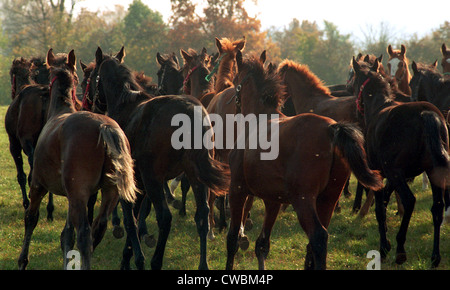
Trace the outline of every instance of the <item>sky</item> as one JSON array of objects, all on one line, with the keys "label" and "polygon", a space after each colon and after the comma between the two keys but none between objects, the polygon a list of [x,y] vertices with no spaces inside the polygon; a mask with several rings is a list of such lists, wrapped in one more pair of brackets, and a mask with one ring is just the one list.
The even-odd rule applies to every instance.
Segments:
[{"label": "sky", "polygon": [[[416,33],[420,37],[436,29],[446,21],[450,21],[450,2],[446,0],[427,0],[415,5],[414,1],[394,0],[363,1],[357,0],[310,0],[306,1],[296,0],[257,0],[257,6],[253,0],[245,0],[245,7],[248,14],[252,17],[256,16],[261,22],[263,30],[273,26],[277,28],[286,27],[293,19],[314,21],[323,29],[323,20],[329,21],[336,25],[341,34],[354,34],[353,39],[362,41],[369,28],[377,30],[382,22],[393,31],[391,35],[404,39]],[[114,10],[114,5],[118,4],[123,6],[127,9],[132,0],[84,0],[77,4],[78,10],[83,7],[93,11]],[[159,11],[167,22],[171,14],[171,7],[170,0],[142,0],[143,3],[153,10]],[[197,10],[201,15],[205,0],[192,0],[199,4]]]}]

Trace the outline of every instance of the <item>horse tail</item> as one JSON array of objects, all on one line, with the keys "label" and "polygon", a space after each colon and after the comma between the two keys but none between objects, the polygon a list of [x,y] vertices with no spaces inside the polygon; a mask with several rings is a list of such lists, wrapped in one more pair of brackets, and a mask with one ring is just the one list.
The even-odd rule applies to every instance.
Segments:
[{"label": "horse tail", "polygon": [[194,149],[188,150],[189,159],[193,162],[192,166],[194,171],[193,174],[199,181],[209,187],[213,193],[217,196],[223,196],[227,194],[229,188],[230,174],[230,170],[228,165],[219,161],[215,160],[211,155],[208,149],[204,148],[200,149]]},{"label": "horse tail", "polygon": [[329,126],[332,138],[332,143],[346,161],[356,178],[365,186],[376,191],[381,189],[383,186],[382,178],[379,171],[371,170],[368,165],[366,153],[364,149],[364,140],[363,135],[359,128],[352,124],[340,123],[336,123]]},{"label": "horse tail", "polygon": [[99,143],[102,140],[106,150],[106,154],[110,157],[114,172],[105,174],[110,180],[110,181],[117,186],[119,197],[129,202],[134,202],[136,199],[136,192],[139,192],[136,186],[134,176],[134,163],[132,158],[128,141],[123,131],[119,127],[115,127],[108,124],[102,124],[100,127]]},{"label": "horse tail", "polygon": [[426,145],[431,157],[434,169],[433,172],[429,178],[436,180],[436,184],[441,183],[441,180],[446,180],[446,184],[444,186],[448,187],[450,182],[450,158],[448,150],[449,146],[449,135],[447,127],[436,112],[430,111],[423,111],[421,115],[423,122],[425,135]]}]

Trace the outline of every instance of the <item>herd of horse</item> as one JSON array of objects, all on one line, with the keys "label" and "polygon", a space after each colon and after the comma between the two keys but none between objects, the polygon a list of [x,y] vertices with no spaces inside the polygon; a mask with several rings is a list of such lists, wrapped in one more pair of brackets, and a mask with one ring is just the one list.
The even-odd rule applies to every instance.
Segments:
[{"label": "herd of horse", "polygon": [[[444,43],[441,49],[443,74],[438,71],[437,62],[430,65],[413,62],[411,74],[404,44],[399,51],[388,46],[389,61],[385,70],[381,57],[360,54],[352,59],[347,84],[327,87],[307,66],[286,59],[281,64],[266,63],[266,53],[244,57],[245,39],[215,38],[218,53],[209,56],[207,50],[181,49],[182,66],[175,54],[157,54],[156,59],[160,66],[157,84],[126,66],[124,47],[117,54],[107,55],[98,47],[93,63],[80,62],[83,72],[81,99],[76,93],[79,82],[74,51],[55,54],[50,48],[45,59],[15,59],[10,70],[12,100],[5,117],[5,127],[9,137],[10,151],[15,163],[25,211],[25,235],[18,263],[21,270],[27,267],[31,237],[39,218],[39,205],[48,192],[47,219],[53,219],[53,194],[66,196],[68,200],[68,217],[60,238],[66,268],[68,251],[77,243],[83,269],[90,269],[93,251],[105,234],[109,215],[113,214],[113,224],[118,225],[117,204],[121,203],[126,239],[120,269],[130,269],[130,260],[134,256],[137,269],[144,269],[144,257],[140,243],[149,239],[145,221],[153,205],[159,230],[151,265],[152,269],[161,269],[167,240],[171,227],[172,215],[168,205],[174,198],[167,184],[169,180],[181,180],[182,194],[180,214],[185,214],[186,194],[191,187],[196,203],[195,221],[200,239],[199,269],[207,269],[207,239],[213,239],[215,203],[219,210],[218,229],[227,228],[225,208],[229,206],[230,218],[228,227],[226,269],[232,269],[235,255],[239,247],[249,247],[244,226],[249,217],[255,195],[264,201],[265,209],[263,226],[254,246],[259,268],[263,270],[270,247],[270,235],[277,216],[284,205],[291,204],[309,240],[306,250],[305,269],[326,269],[328,227],[333,213],[352,172],[358,181],[354,210],[359,210],[363,187],[369,192],[366,204],[370,206],[370,196],[375,197],[375,212],[379,227],[381,255],[384,259],[392,247],[386,237],[386,205],[395,190],[402,219],[397,238],[396,263],[406,262],[405,239],[416,199],[407,182],[424,172],[428,176],[433,198],[434,245],[431,260],[432,267],[437,267],[441,259],[439,247],[440,227],[444,219],[450,219],[449,166],[450,51]],[[266,121],[279,125],[276,132],[267,127],[266,135],[279,138],[279,156],[273,160],[261,160],[260,153],[266,150],[259,146],[255,149],[190,148],[174,149],[170,138],[177,128],[171,124],[174,116],[181,113],[193,120],[196,107],[201,107],[202,118],[214,113],[224,118],[228,114],[279,116]],[[94,221],[93,210],[99,189],[102,195],[99,213]],[[28,178],[23,169],[22,150],[31,166]],[[213,127],[215,122],[203,123],[202,136]],[[243,132],[246,141],[261,132]],[[28,179],[29,195],[25,192]]]}]

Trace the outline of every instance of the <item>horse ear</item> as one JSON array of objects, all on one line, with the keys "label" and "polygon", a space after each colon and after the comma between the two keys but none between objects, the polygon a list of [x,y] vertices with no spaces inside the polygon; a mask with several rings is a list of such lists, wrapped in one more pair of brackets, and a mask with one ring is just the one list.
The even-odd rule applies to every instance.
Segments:
[{"label": "horse ear", "polygon": [[371,70],[378,73],[379,72],[379,68],[380,64],[378,60],[378,58],[376,58],[374,63],[372,67],[371,66]]},{"label": "horse ear", "polygon": [[265,63],[266,59],[266,50],[265,50],[261,53],[260,57],[260,61],[263,65]]},{"label": "horse ear", "polygon": [[178,57],[176,56],[174,52],[172,52],[172,58],[177,65],[179,65]]},{"label": "horse ear", "polygon": [[46,61],[47,67],[49,67],[53,65],[55,58],[55,54],[54,56],[53,50],[54,49],[50,48],[47,54]]},{"label": "horse ear", "polygon": [[441,48],[441,52],[443,56],[446,56],[447,52],[447,48],[445,43],[443,43]]},{"label": "horse ear", "polygon": [[363,61],[367,63],[370,63],[370,56],[367,54],[364,58],[364,60]]},{"label": "horse ear", "polygon": [[353,55],[352,62],[352,66],[355,72],[359,72],[361,69],[361,68],[354,56]]},{"label": "horse ear", "polygon": [[158,64],[162,65],[164,64],[164,60],[159,52],[157,52],[156,59],[158,63]]},{"label": "horse ear", "polygon": [[360,60],[362,58],[363,54],[360,52],[359,52],[356,58],[358,60]]},{"label": "horse ear", "polygon": [[87,67],[87,65],[80,60],[79,63],[80,61],[80,66],[81,66],[83,73]]},{"label": "horse ear", "polygon": [[192,60],[192,56],[187,52],[182,49],[180,49],[180,53],[183,59],[185,64],[190,62]]},{"label": "horse ear", "polygon": [[435,70],[437,68],[438,62],[436,59],[435,62],[431,65]]},{"label": "horse ear", "polygon": [[216,36],[215,40],[216,46],[220,54],[222,54],[223,51],[221,42],[220,41]]},{"label": "horse ear", "polygon": [[99,47],[98,47],[95,54],[96,58],[96,65],[99,66],[100,66],[100,65],[103,60],[103,53],[101,48]]},{"label": "horse ear", "polygon": [[68,57],[68,64],[75,72],[76,68],[76,57],[73,49],[69,52]]},{"label": "horse ear", "polygon": [[207,49],[204,47],[203,46],[201,53],[202,55],[206,55],[207,53]]},{"label": "horse ear", "polygon": [[243,61],[242,57],[242,53],[239,49],[236,54],[236,61],[238,69],[239,72],[241,70]]},{"label": "horse ear", "polygon": [[401,55],[405,55],[406,51],[406,49],[405,45],[402,44],[401,47]]},{"label": "horse ear", "polygon": [[245,36],[242,37],[244,38],[233,43],[238,50],[243,51],[245,47]]},{"label": "horse ear", "polygon": [[377,58],[380,63],[381,63],[383,58],[383,54],[382,54]]},{"label": "horse ear", "polygon": [[417,65],[415,61],[413,61],[412,64],[412,69],[414,73],[414,74],[418,73],[418,70]]},{"label": "horse ear", "polygon": [[391,56],[393,55],[393,50],[391,45],[389,44],[388,48],[387,49],[388,54]]},{"label": "horse ear", "polygon": [[119,63],[123,63],[123,60],[126,55],[125,50],[123,45],[121,49],[118,53],[117,53],[115,57],[119,60]]}]

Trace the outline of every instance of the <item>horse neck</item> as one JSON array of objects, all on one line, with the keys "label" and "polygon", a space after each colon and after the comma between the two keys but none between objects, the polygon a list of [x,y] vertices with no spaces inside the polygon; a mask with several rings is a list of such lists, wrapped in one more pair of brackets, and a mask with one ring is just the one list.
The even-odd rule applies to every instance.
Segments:
[{"label": "horse neck", "polygon": [[297,72],[288,71],[284,76],[283,80],[287,88],[288,94],[291,98],[294,104],[295,110],[298,112],[303,112],[312,108],[320,101],[333,98],[332,96],[326,93],[320,88],[309,83],[304,81],[304,77]]},{"label": "horse neck", "polygon": [[258,89],[255,84],[251,81],[244,87],[248,87],[246,89],[241,91],[242,96],[240,101],[244,100],[245,104],[241,106],[241,112],[244,116],[250,114],[256,114],[257,118],[261,115],[268,115],[268,120],[272,114],[276,114],[284,116],[284,114],[277,108],[270,107],[265,105],[261,102],[259,92],[258,94]]},{"label": "horse neck", "polygon": [[76,111],[76,110],[72,101],[72,95],[74,91],[73,85],[70,90],[63,90],[67,93],[62,93],[62,89],[60,87],[60,81],[57,79],[51,83],[50,90],[50,101],[47,116],[47,120],[51,120],[50,119],[66,113],[72,113]]},{"label": "horse neck", "polygon": [[[377,117],[382,110],[386,108],[395,104],[395,102],[390,99],[389,95],[389,91],[384,91],[381,87],[377,87],[377,85],[371,84],[371,86],[366,89],[362,91],[362,98],[364,101],[364,116],[365,124],[367,125],[373,121],[377,119]],[[374,82],[373,78],[370,82]]]},{"label": "horse neck", "polygon": [[191,95],[198,99],[199,99],[203,96],[211,91],[212,91],[212,83],[210,82],[203,82],[201,78],[203,78],[200,76],[191,77],[190,83],[191,85]]},{"label": "horse neck", "polygon": [[407,66],[406,65],[406,70],[404,75],[402,79],[398,82],[398,89],[402,92],[408,95],[411,95],[412,93],[411,89],[409,85],[411,78],[412,78],[409,70]]},{"label": "horse neck", "polygon": [[234,66],[235,62],[234,58],[231,58],[229,53],[220,63],[219,65],[218,72],[214,89],[216,93],[218,93],[233,85],[234,71]]}]

